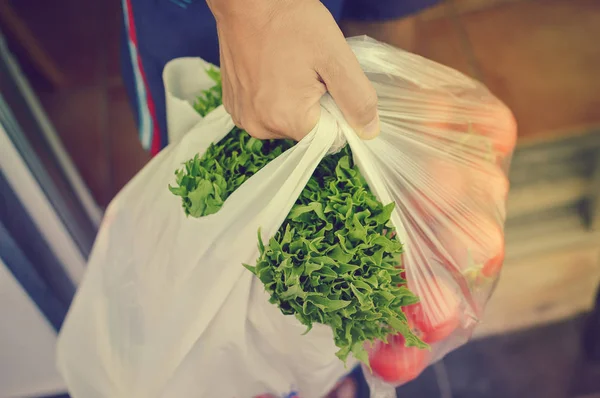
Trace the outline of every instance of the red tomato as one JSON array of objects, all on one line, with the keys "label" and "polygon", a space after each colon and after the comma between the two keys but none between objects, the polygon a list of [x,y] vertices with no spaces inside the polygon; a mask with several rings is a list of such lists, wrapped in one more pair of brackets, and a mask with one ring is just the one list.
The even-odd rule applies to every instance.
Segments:
[{"label": "red tomato", "polygon": [[440,227],[434,231],[445,252],[442,256],[445,263],[453,264],[463,271],[473,266],[479,267],[483,267],[489,262],[492,271],[492,265],[499,268],[502,264],[504,248],[504,237],[502,229],[497,225],[485,217],[481,217],[473,216],[472,218],[466,219],[460,227],[451,225]]},{"label": "red tomato", "polygon": [[[493,196],[495,200],[504,196],[503,192],[507,192],[507,180],[497,166],[499,158],[504,159],[512,153],[516,144],[517,132],[516,122],[511,112],[503,105],[492,106],[493,114],[486,115],[487,123],[465,123],[463,116],[455,117],[457,110],[448,105],[441,105],[432,118],[432,122],[427,122],[424,127],[434,129],[437,133],[446,132],[445,136],[452,136],[454,142],[447,143],[449,147],[460,144],[463,133],[468,143],[468,136],[478,135],[487,137],[490,141],[496,156],[493,160],[494,170],[490,162],[490,169],[486,171],[481,170],[477,173],[473,173],[471,166],[466,163],[451,160],[451,156],[445,156],[441,158],[437,155],[431,159],[422,159],[422,166],[426,176],[432,177],[436,183],[441,184],[448,189],[454,190],[444,196],[444,201],[450,201],[449,205],[453,205],[452,201],[463,195],[472,195],[469,191],[475,182],[471,180],[480,174],[484,181],[477,183],[479,188],[489,192],[499,194]],[[423,182],[425,189],[429,183]],[[496,169],[499,176],[494,175]],[[425,191],[425,196],[429,196]]]},{"label": "red tomato", "polygon": [[482,273],[485,277],[490,278],[494,277],[498,275],[502,267],[505,255],[504,250],[502,251],[492,258],[485,263],[482,270]]},{"label": "red tomato", "polygon": [[472,195],[477,195],[473,198],[479,203],[487,204],[491,201],[492,204],[499,205],[505,202],[507,198],[509,189],[509,180],[501,168],[496,165],[487,165],[476,173],[473,173],[472,184]]},{"label": "red tomato", "polygon": [[[429,159],[427,166],[427,173],[431,180],[426,182],[424,194],[432,199],[432,203],[436,209],[445,212],[450,208],[454,208],[460,204],[465,196],[469,194],[469,181],[471,174],[465,165],[445,159]],[[427,191],[433,191],[428,195]],[[433,199],[434,197],[438,197],[438,199]]]},{"label": "red tomato", "polygon": [[509,180],[501,168],[494,164],[484,164],[473,166],[442,161],[432,161],[428,168],[428,172],[434,184],[430,189],[435,192],[435,196],[429,194],[428,199],[432,204],[428,207],[434,211],[443,210],[443,213],[431,214],[436,218],[448,214],[450,210],[456,211],[469,202],[471,210],[483,206],[487,207],[490,203],[500,205],[506,201],[509,189]]},{"label": "red tomato", "polygon": [[459,325],[458,311],[457,312],[438,322],[432,321],[424,315],[422,304],[414,304],[411,308],[405,310],[407,315],[415,320],[415,324],[420,334],[423,341],[429,344],[444,340],[453,333]]},{"label": "red tomato", "polygon": [[515,147],[517,138],[517,123],[512,113],[505,107],[503,108],[499,108],[497,118],[496,128],[493,134],[490,134],[494,142],[494,149],[503,156],[511,154]]},{"label": "red tomato", "polygon": [[379,343],[369,358],[371,367],[375,375],[386,382],[394,384],[401,384],[412,380],[418,377],[428,364],[429,354],[428,350],[421,349],[414,347],[406,347],[404,339],[400,334],[391,338],[389,344]]},{"label": "red tomato", "polygon": [[[492,141],[493,148],[500,157],[505,157],[513,151],[516,144],[517,134],[517,125],[514,116],[505,105],[497,103],[488,108],[494,113],[485,116],[487,120],[485,123],[466,123],[462,109],[457,109],[448,103],[444,104],[445,99],[441,98],[437,102],[435,112],[430,115],[429,120],[423,126],[424,129],[433,129],[446,132],[451,133],[474,134],[487,137]],[[432,101],[437,100],[432,97]]]},{"label": "red tomato", "polygon": [[420,165],[422,170],[413,181],[415,191],[408,196],[409,200],[405,203],[406,209],[405,211],[409,218],[415,218],[413,222],[417,228],[424,223],[430,224],[457,208],[469,193],[469,186],[467,178],[470,174],[464,167],[446,159],[426,158]]},{"label": "red tomato", "polygon": [[476,123],[472,123],[468,124],[464,123],[455,124],[447,123],[442,124],[438,123],[431,124],[435,127],[443,128],[449,131],[460,132],[467,134],[474,134],[487,137],[492,141],[493,148],[499,155],[504,157],[512,153],[516,144],[517,136],[517,126],[516,121],[513,115],[507,107],[503,105],[495,105],[493,109],[493,113],[486,117],[490,121],[484,124]]},{"label": "red tomato", "polygon": [[408,319],[410,324],[414,326],[423,341],[430,344],[444,340],[454,332],[460,325],[459,299],[452,289],[445,283],[441,280],[432,280],[426,282],[431,290],[431,298],[428,302],[423,301],[406,307],[403,309]]}]

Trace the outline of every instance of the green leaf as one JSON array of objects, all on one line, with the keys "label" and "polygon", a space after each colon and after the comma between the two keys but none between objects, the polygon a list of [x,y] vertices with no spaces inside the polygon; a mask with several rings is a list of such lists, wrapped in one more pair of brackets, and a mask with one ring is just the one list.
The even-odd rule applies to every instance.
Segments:
[{"label": "green leaf", "polygon": [[321,262],[320,264],[318,263],[307,262],[306,264],[305,262],[305,274],[306,276],[310,276],[314,271],[318,271],[323,268],[324,265]]},{"label": "green leaf", "polygon": [[358,342],[354,344],[353,343],[351,351],[354,357],[358,360],[366,364],[369,369],[370,371],[371,369],[370,363],[369,360],[369,356],[367,351],[364,347],[364,343]]},{"label": "green leaf", "polygon": [[360,293],[356,287],[355,287],[351,282],[350,287],[354,295],[358,300],[361,306],[369,306],[369,300],[367,294]]},{"label": "green leaf", "polygon": [[214,190],[212,185],[210,181],[204,180],[200,180],[197,184],[196,188],[188,194],[188,197],[192,203],[189,209],[189,215],[196,216],[205,212],[207,199],[210,195],[214,194]]},{"label": "green leaf", "polygon": [[308,298],[308,301],[313,303],[319,308],[326,312],[330,312],[337,311],[346,307],[351,303],[350,301],[338,300],[332,300],[322,297],[317,296]]},{"label": "green leaf", "polygon": [[359,240],[363,242],[366,242],[368,233],[367,228],[364,227],[361,223],[359,219],[357,214],[353,214],[353,223],[351,231],[350,229],[349,237],[354,240]]},{"label": "green leaf", "polygon": [[327,220],[327,219],[323,211],[323,204],[318,202],[312,202],[305,206],[295,206],[290,213],[289,218],[292,219],[294,218],[294,213],[303,212],[309,211],[314,212],[317,217],[322,220]]},{"label": "green leaf", "polygon": [[386,224],[390,219],[392,213],[395,207],[395,203],[391,203],[383,207],[382,211],[376,216],[373,218],[380,224]]},{"label": "green leaf", "polygon": [[258,275],[257,268],[256,266],[251,266],[246,264],[242,264],[243,266],[251,272],[256,275]]},{"label": "green leaf", "polygon": [[187,189],[184,187],[179,186],[177,187],[173,187],[169,185],[169,189],[171,192],[172,193],[177,196],[181,196],[183,197],[187,195]]},{"label": "green leaf", "polygon": [[307,293],[303,291],[301,287],[298,285],[291,285],[285,292],[281,293],[279,297],[284,300],[289,300],[299,298],[303,298],[304,300],[307,296]]},{"label": "green leaf", "polygon": [[336,245],[330,253],[330,258],[334,260],[339,263],[347,263],[351,261],[354,257],[355,255],[351,253],[347,253],[340,245]]}]

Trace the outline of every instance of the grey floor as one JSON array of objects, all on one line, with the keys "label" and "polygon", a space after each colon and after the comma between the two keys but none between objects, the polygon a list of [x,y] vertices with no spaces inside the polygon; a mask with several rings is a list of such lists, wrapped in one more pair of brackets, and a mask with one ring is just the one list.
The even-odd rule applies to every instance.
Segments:
[{"label": "grey floor", "polygon": [[398,389],[396,394],[400,398],[600,398],[600,363],[593,363],[585,359],[581,344],[582,332],[586,318],[582,316],[562,322],[517,333],[498,336],[472,342],[447,356],[444,360],[428,369],[416,380]]},{"label": "grey floor", "polygon": [[[582,348],[581,339],[586,317],[581,316],[558,323],[525,331],[474,341],[450,354],[442,361],[430,367],[416,380],[397,389],[397,398],[600,398],[600,363],[594,363],[586,360]],[[359,398],[368,398],[368,390],[361,384]],[[51,398],[70,398],[66,395]]]}]

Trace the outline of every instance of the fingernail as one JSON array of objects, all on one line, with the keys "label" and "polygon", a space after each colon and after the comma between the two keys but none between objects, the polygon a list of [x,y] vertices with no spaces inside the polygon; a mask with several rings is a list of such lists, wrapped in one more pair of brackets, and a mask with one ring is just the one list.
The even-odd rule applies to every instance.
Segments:
[{"label": "fingernail", "polygon": [[362,134],[359,134],[362,139],[366,140],[370,140],[375,138],[379,135],[380,131],[380,124],[379,115],[377,115],[371,122],[366,125],[362,131]]}]

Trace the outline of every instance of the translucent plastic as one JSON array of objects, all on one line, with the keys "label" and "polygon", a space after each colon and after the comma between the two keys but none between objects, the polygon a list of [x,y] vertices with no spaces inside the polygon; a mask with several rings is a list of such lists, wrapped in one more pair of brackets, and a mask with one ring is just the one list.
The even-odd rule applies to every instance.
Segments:
[{"label": "translucent plastic", "polygon": [[[358,166],[381,203],[397,203],[391,219],[405,248],[403,258],[408,286],[422,300],[405,311],[411,325],[431,347],[431,351],[405,347],[401,337],[391,336],[388,344],[378,343],[369,348],[373,374],[366,370],[373,397],[393,397],[393,387],[415,378],[425,367],[468,340],[479,319],[499,273],[504,255],[503,227],[508,186],[506,172],[515,142],[516,126],[510,111],[480,84],[447,67],[366,38],[349,39],[362,66],[378,91],[382,133],[373,141],[361,141],[345,121],[332,99],[324,96],[321,121],[307,137],[263,168],[230,196],[218,213],[198,219],[186,218],[177,199],[165,187],[174,181],[173,171],[212,142],[222,139],[234,125],[221,107],[202,120],[172,121],[190,116],[190,90],[205,64],[193,59],[177,60],[166,69],[169,126],[194,126],[188,131],[169,132],[180,139],[157,156],[122,190],[108,208],[90,259],[89,267],[59,337],[58,364],[74,398],[251,397],[268,394],[282,398],[294,390],[303,398],[323,398],[356,361],[351,358],[347,369],[336,356],[331,329],[321,324],[304,336],[305,328],[293,317],[283,315],[269,300],[262,284],[240,264],[257,260],[256,231],[260,228],[265,239],[276,233],[322,157],[348,143]],[[185,87],[185,95],[179,94],[177,87]]]}]

